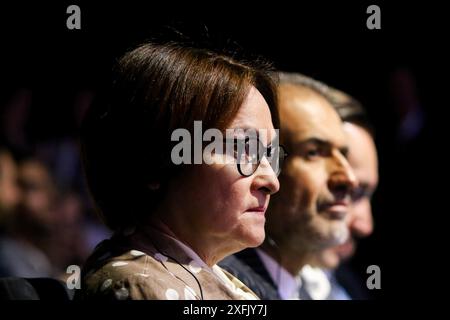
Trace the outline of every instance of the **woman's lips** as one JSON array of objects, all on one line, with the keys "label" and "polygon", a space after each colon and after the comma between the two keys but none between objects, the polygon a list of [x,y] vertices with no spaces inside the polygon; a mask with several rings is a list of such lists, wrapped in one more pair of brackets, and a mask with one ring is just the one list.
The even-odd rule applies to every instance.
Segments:
[{"label": "woman's lips", "polygon": [[253,212],[258,213],[264,215],[267,208],[268,207],[262,206],[258,207],[256,207],[248,209],[246,212]]}]

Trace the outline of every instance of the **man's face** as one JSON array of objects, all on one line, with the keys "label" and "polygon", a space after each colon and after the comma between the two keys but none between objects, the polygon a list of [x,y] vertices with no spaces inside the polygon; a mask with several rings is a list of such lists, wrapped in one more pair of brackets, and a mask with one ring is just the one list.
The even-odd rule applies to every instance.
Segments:
[{"label": "man's face", "polygon": [[352,203],[349,209],[347,220],[350,236],[344,244],[323,251],[318,257],[319,258],[318,265],[325,268],[332,269],[336,268],[342,260],[345,260],[353,256],[356,246],[356,238],[363,238],[369,236],[373,230],[373,224],[371,204],[371,198],[378,184],[378,165],[376,148],[373,139],[367,131],[359,126],[349,123],[344,123],[344,129],[347,135],[349,150],[348,160],[353,169],[358,181],[358,185],[354,190],[352,197]]},{"label": "man's face", "polygon": [[367,131],[356,125],[349,123],[344,123],[344,129],[348,136],[349,148],[349,162],[352,167],[359,182],[358,186],[355,190],[353,195],[348,217],[348,224],[351,236],[346,243],[340,246],[336,249],[341,259],[346,259],[353,255],[355,248],[355,238],[363,238],[369,236],[373,230],[373,224],[371,202],[371,198],[378,184],[378,165],[376,148],[373,139]]},{"label": "man's face", "polygon": [[273,204],[269,207],[267,227],[268,235],[274,238],[278,245],[302,251],[316,251],[342,243],[348,238],[348,230],[346,222],[346,217],[350,203],[350,194],[357,181],[346,158],[348,146],[342,123],[337,113],[325,98],[310,89],[292,85],[280,85],[279,90],[281,126],[281,138],[286,147],[289,154],[280,176],[280,192],[273,197]]}]

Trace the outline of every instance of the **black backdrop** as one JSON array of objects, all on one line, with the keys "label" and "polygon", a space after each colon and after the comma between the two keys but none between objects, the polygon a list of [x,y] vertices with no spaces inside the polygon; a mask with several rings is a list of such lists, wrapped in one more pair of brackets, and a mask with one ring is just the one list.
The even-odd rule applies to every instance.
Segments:
[{"label": "black backdrop", "polygon": [[[443,85],[432,73],[443,70],[441,44],[445,41],[444,22],[439,15],[444,9],[434,4],[421,5],[407,2],[396,5],[373,1],[381,7],[381,30],[367,30],[366,25],[366,7],[373,2],[341,4],[321,2],[307,3],[303,1],[270,1],[244,5],[235,2],[197,4],[156,2],[151,3],[127,1],[119,3],[76,1],[56,1],[52,4],[19,2],[9,6],[2,5],[0,12],[1,51],[0,56],[1,102],[6,101],[17,89],[26,88],[33,92],[33,122],[27,133],[36,140],[77,133],[72,106],[77,92],[87,90],[94,92],[107,79],[111,65],[117,55],[130,46],[148,37],[155,28],[172,21],[182,21],[195,28],[204,23],[211,34],[226,39],[230,37],[245,49],[264,56],[282,70],[302,72],[352,94],[366,106],[376,130],[380,159],[380,185],[374,199],[376,228],[373,236],[363,242],[354,263],[362,275],[369,264],[380,264],[382,272],[382,290],[374,292],[375,298],[394,297],[415,293],[402,285],[415,285],[416,281],[408,271],[418,270],[432,253],[422,240],[436,209],[431,202],[434,190],[425,182],[430,173],[431,160],[437,150],[431,150],[432,132],[437,123],[436,111],[442,104],[434,93],[443,91]],[[393,74],[399,70],[407,70],[416,82],[417,96],[423,111],[424,127],[414,139],[400,142],[396,137],[400,119],[392,93]],[[81,30],[67,30],[66,25],[66,7],[71,4],[78,4],[81,9]],[[431,172],[440,172],[436,164]]]}]

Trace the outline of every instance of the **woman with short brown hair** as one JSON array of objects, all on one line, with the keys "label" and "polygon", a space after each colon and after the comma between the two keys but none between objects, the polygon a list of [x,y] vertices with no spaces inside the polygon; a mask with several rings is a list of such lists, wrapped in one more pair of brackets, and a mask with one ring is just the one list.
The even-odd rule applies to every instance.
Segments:
[{"label": "woman with short brown hair", "polygon": [[[280,189],[277,176],[284,153],[277,143],[275,128],[279,127],[274,86],[266,68],[243,62],[220,53],[176,43],[146,43],[124,55],[115,68],[112,86],[107,98],[97,102],[87,115],[82,131],[82,145],[86,175],[90,190],[104,221],[114,232],[114,236],[97,247],[85,266],[80,297],[86,299],[96,298],[115,299],[252,299],[257,297],[238,280],[218,267],[216,263],[226,256],[248,247],[258,246],[264,239],[265,212],[271,195]],[[228,129],[235,133],[231,140],[233,154],[212,152],[209,163],[175,165],[173,159],[173,131],[181,129],[194,134],[195,121],[200,121],[204,130],[214,128],[222,132]],[[265,137],[261,136],[257,153],[250,151],[248,139],[239,136],[243,130],[264,130],[269,133]],[[231,157],[235,158],[233,164],[219,160]]]}]

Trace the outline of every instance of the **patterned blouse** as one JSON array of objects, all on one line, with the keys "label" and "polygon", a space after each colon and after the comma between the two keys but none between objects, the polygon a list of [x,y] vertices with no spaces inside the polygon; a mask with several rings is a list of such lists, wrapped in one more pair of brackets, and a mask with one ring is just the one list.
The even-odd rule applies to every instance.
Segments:
[{"label": "patterned blouse", "polygon": [[259,299],[253,292],[234,276],[216,265],[210,267],[205,264],[192,249],[179,241],[155,229],[144,231],[136,230],[127,235],[116,235],[98,245],[88,260],[84,268],[82,276],[81,289],[76,292],[75,299],[88,300],[95,299],[118,300],[140,300],[144,299],[173,300],[200,300],[205,299],[212,300],[252,300]]}]

